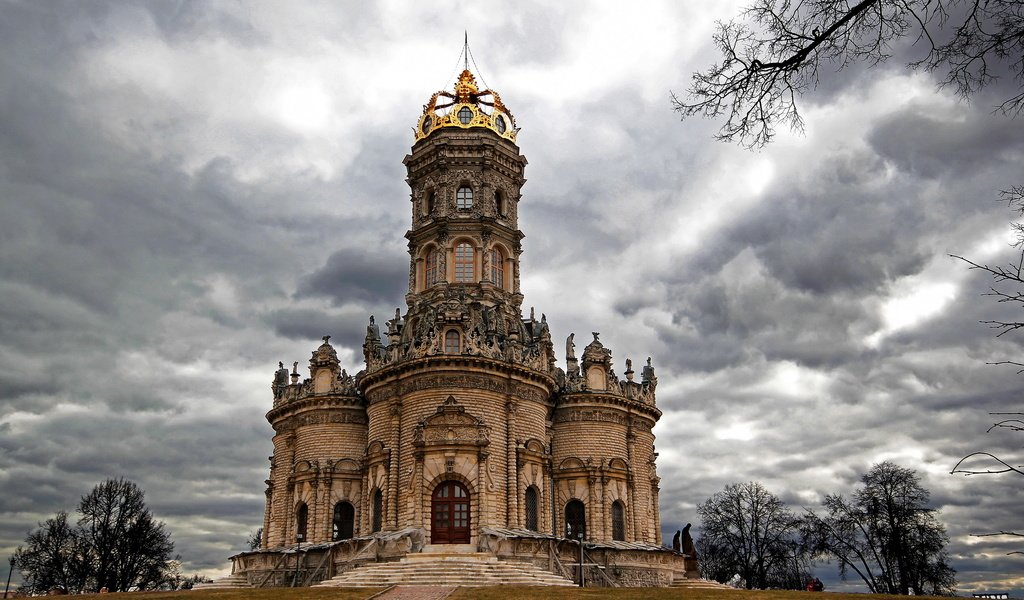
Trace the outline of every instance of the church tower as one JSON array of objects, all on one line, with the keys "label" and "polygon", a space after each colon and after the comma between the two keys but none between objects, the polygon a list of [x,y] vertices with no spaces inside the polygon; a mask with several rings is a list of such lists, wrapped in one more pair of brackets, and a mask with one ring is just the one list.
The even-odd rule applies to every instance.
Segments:
[{"label": "church tower", "polygon": [[[412,152],[405,159],[411,191],[410,272],[406,315],[397,312],[382,335],[376,323],[370,324],[363,350],[367,367],[360,380],[369,418],[369,487],[384,492],[382,527],[393,530],[412,523],[427,529],[430,543],[475,543],[480,526],[521,528],[529,515],[536,530],[544,516],[545,466],[549,464],[547,425],[557,385],[553,349],[545,317],[522,319],[519,274],[522,232],[517,227],[517,210],[526,162],[515,143],[515,119],[495,91],[479,90],[469,69],[462,72],[453,92],[433,94],[418,122]],[[520,500],[530,487],[535,499],[528,512]]]},{"label": "church tower", "polygon": [[683,569],[682,554],[662,548],[653,427],[661,415],[655,401],[657,379],[649,357],[636,382],[631,360],[626,359],[623,381],[614,374],[612,354],[596,333],[577,359],[573,334],[565,342],[565,369],[557,366],[547,318],[530,308],[525,315],[519,277],[523,235],[517,222],[527,161],[516,144],[518,129],[512,113],[494,90],[480,89],[467,67],[451,90],[434,93],[416,122],[412,152],[404,158],[410,190],[409,273],[406,306],[384,321],[370,316],[362,348],[364,365],[354,376],[343,368],[328,335],[310,357],[308,378],[280,364],[272,385],[274,400],[267,417],[275,431],[261,551],[236,556],[236,568],[266,582],[278,577],[277,554],[297,543],[309,545],[306,552],[326,553],[319,564],[345,570],[374,544],[378,561],[448,544],[472,545],[476,550],[519,561],[536,560],[538,552],[574,555],[573,544],[584,542],[608,564],[618,563],[623,585],[666,584],[676,571],[694,573],[695,561]]}]

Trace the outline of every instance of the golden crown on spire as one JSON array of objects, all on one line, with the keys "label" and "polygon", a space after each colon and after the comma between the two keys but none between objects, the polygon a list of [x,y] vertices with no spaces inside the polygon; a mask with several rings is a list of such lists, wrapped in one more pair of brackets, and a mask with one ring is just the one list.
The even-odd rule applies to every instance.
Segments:
[{"label": "golden crown on spire", "polygon": [[426,138],[435,130],[447,127],[468,128],[481,127],[486,128],[511,141],[515,141],[518,130],[515,125],[514,117],[501,100],[497,92],[487,89],[479,91],[474,75],[466,68],[460,75],[454,87],[454,94],[446,91],[435,92],[423,108],[423,112],[415,132],[415,141]]}]

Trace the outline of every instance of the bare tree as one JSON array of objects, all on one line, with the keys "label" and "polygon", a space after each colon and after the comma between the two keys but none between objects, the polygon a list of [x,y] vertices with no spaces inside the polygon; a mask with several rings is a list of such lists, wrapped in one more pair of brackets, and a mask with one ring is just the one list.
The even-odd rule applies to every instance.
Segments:
[{"label": "bare tree", "polygon": [[816,552],[838,561],[841,578],[846,579],[851,572],[858,575],[872,593],[950,595],[955,591],[955,571],[949,566],[944,548],[948,541],[945,530],[932,509],[927,508],[929,493],[921,484],[916,472],[887,461],[875,465],[862,478],[863,485],[849,500],[839,494],[827,496],[824,503],[826,514],[822,518],[808,510],[804,520],[805,536]]},{"label": "bare tree", "polygon": [[699,543],[702,561],[708,561],[718,580],[737,572],[745,581],[748,589],[774,587],[801,588],[808,568],[799,539],[799,521],[780,499],[768,491],[758,482],[729,485],[699,506],[697,511],[702,520],[702,535]]},{"label": "bare tree", "polygon": [[[1024,222],[1016,222],[1011,224],[1016,236],[1015,247],[1018,252],[1014,260],[1005,266],[997,265],[979,264],[961,256],[951,256],[967,263],[970,269],[982,271],[992,276],[992,284],[986,295],[995,298],[997,302],[1024,308]],[[988,451],[976,451],[962,458],[950,472],[968,475],[1013,473],[1024,476],[1024,465],[1015,464]],[[990,414],[998,420],[987,430],[988,434],[995,430],[1017,432],[1024,432],[1024,412],[1000,412]],[[1003,198],[1018,215],[1024,216],[1024,186],[1017,186],[1002,193]],[[981,322],[998,331],[996,338],[1024,329],[1024,321],[985,320]],[[978,537],[1001,536],[1024,537],[1024,533],[1002,530],[994,533],[972,534]],[[1024,374],[1024,363],[1017,360],[1001,360],[989,364],[1016,366],[1019,374]],[[1008,554],[1024,554],[1022,551],[1015,551]]]},{"label": "bare tree", "polygon": [[[796,102],[798,96],[817,85],[823,67],[841,70],[857,62],[873,65],[888,59],[894,46],[906,38],[922,48],[922,57],[907,66],[940,73],[940,85],[952,87],[964,99],[995,81],[1005,69],[1024,84],[1024,12],[1021,0],[886,0],[757,0],[742,13],[742,19],[719,23],[713,39],[723,58],[705,71],[694,74],[687,96],[682,99],[673,94],[673,107],[685,117],[696,115],[715,118],[725,115],[726,119],[717,136],[720,140],[737,142],[747,147],[759,147],[771,142],[779,122],[801,131],[803,124]],[[996,109],[1014,116],[1024,109],[1024,92],[1019,88]]]},{"label": "bare tree", "polygon": [[[694,75],[685,99],[672,94],[673,107],[683,116],[727,117],[716,138],[755,149],[771,142],[780,123],[801,131],[804,125],[797,106],[797,97],[818,85],[823,69],[842,70],[854,64],[875,65],[888,59],[896,45],[905,42],[921,48],[921,57],[906,66],[939,74],[939,85],[953,89],[958,96],[966,100],[1001,77],[1012,77],[1018,85],[994,110],[1013,117],[1024,111],[1024,0],[754,0],[738,19],[719,23],[713,38],[722,55],[721,61]],[[973,268],[989,272],[995,282],[989,293],[1000,302],[1024,304],[1024,287],[1011,288],[1024,285],[1024,222],[1014,223],[1020,255],[1008,267],[978,264],[955,254]],[[990,452],[974,452],[960,461],[952,472],[968,474],[1022,472],[1024,465],[1015,466]],[[1024,215],[1024,186],[1015,186],[1001,193],[1011,206]],[[1002,335],[1024,328],[1024,321],[985,321]],[[993,428],[1009,428],[1019,431],[1020,419],[1012,418],[998,421]],[[1008,360],[997,363],[1018,366],[1024,374],[1024,362]],[[1023,417],[1024,413],[996,413],[996,417]],[[1004,531],[985,535],[1024,535],[1018,532]],[[986,458],[991,466],[976,466]]]},{"label": "bare tree", "polygon": [[259,549],[262,542],[262,537],[263,529],[264,528],[260,527],[255,530],[251,532],[246,541],[246,544],[249,550],[254,551]]},{"label": "bare tree", "polygon": [[154,587],[162,581],[168,561],[172,559],[173,545],[163,523],[154,520],[144,501],[144,492],[133,482],[121,478],[106,480],[81,499],[79,524],[92,552],[92,564],[95,589],[107,588],[111,591],[127,591],[133,588],[146,589]]},{"label": "bare tree", "polygon": [[89,580],[90,550],[79,529],[69,522],[67,513],[61,510],[53,517],[39,524],[39,527],[27,535],[25,548],[18,547],[14,558],[25,582],[24,591],[31,593],[45,594],[56,587],[70,594],[78,594],[84,591]]}]

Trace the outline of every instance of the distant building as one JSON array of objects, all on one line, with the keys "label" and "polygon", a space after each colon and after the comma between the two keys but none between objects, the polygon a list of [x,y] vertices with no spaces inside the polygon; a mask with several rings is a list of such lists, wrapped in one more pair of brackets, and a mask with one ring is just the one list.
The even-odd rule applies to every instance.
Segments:
[{"label": "distant building", "polygon": [[599,584],[666,585],[687,573],[696,576],[696,561],[662,546],[653,427],[661,415],[654,398],[658,380],[648,357],[637,375],[628,359],[621,379],[613,369],[612,354],[595,333],[577,358],[574,335],[565,342],[565,369],[558,367],[546,317],[532,310],[524,317],[520,287],[521,232],[517,224],[526,160],[516,144],[518,129],[512,114],[495,91],[479,90],[469,69],[462,72],[453,92],[434,93],[417,122],[413,149],[404,160],[411,192],[410,264],[406,310],[379,324],[371,315],[363,344],[364,366],[355,376],[343,369],[327,335],[310,359],[308,378],[281,365],[273,382],[274,404],[267,416],[275,431],[261,550],[236,556],[234,573],[246,574],[249,583],[287,582],[290,568],[283,552],[300,542],[313,555],[293,577],[308,583],[347,569],[373,539],[375,560],[395,559],[409,553],[440,552],[459,546],[511,560],[529,560],[555,570],[555,563],[575,562],[579,538],[588,543],[588,561],[616,567],[594,570]]},{"label": "distant building", "polygon": [[984,592],[980,593],[974,593],[971,595],[975,598],[987,599],[992,600],[1005,600],[1009,598],[1008,593],[1002,592]]}]

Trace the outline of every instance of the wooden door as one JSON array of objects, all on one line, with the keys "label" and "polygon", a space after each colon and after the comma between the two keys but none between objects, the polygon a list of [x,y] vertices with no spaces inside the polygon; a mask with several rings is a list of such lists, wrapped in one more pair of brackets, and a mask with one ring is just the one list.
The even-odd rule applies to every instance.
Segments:
[{"label": "wooden door", "polygon": [[455,481],[445,481],[435,489],[432,498],[431,523],[431,543],[438,544],[458,544],[470,542],[470,496],[468,490],[461,484]]}]

